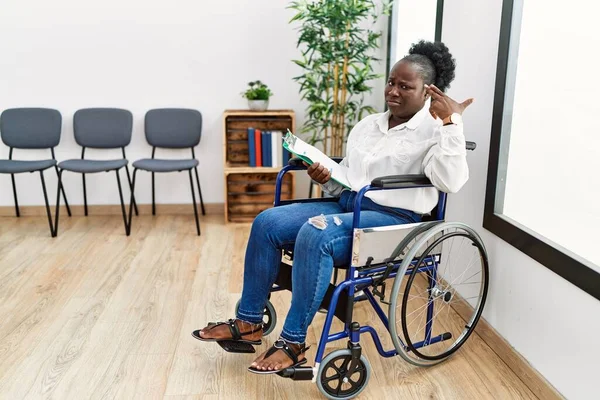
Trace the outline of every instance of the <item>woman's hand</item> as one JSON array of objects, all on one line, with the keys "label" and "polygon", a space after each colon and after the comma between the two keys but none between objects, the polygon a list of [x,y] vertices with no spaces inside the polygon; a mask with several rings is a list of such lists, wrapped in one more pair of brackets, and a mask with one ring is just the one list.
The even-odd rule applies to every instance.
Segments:
[{"label": "woman's hand", "polygon": [[316,162],[309,166],[309,165],[303,162],[308,168],[307,172],[311,179],[319,183],[320,184],[324,184],[330,180],[331,176],[330,171],[322,165]]},{"label": "woman's hand", "polygon": [[431,97],[431,103],[429,111],[434,118],[444,119],[454,113],[462,114],[465,109],[474,101],[471,97],[460,104],[448,96],[434,85],[424,85],[427,92]]}]

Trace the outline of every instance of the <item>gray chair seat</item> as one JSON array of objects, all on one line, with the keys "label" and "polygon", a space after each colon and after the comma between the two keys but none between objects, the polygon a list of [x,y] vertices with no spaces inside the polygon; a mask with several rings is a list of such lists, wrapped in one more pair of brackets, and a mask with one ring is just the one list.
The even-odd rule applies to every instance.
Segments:
[{"label": "gray chair seat", "polygon": [[64,170],[81,173],[93,173],[117,170],[126,166],[128,162],[126,159],[106,160],[73,159],[59,162],[58,167]]},{"label": "gray chair seat", "polygon": [[22,160],[0,160],[0,173],[11,174],[21,173],[28,172],[41,171],[47,169],[56,165],[56,160],[49,159],[45,160],[26,161]]},{"label": "gray chair seat", "polygon": [[140,159],[133,163],[133,167],[139,169],[152,172],[172,172],[185,170],[189,170],[196,167],[200,163],[195,159]]}]

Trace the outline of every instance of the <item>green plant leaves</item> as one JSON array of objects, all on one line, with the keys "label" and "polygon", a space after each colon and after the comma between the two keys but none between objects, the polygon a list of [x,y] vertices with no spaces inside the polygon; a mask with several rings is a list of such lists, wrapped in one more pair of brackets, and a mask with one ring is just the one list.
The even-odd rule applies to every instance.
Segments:
[{"label": "green plant leaves", "polygon": [[373,91],[370,82],[383,76],[374,72],[373,63],[379,60],[372,55],[379,47],[382,33],[366,26],[368,20],[374,24],[379,16],[390,14],[392,1],[384,0],[295,0],[287,7],[296,11],[290,22],[299,24],[299,36],[297,46],[300,50],[302,58],[292,61],[302,69],[302,74],[293,78],[299,85],[299,91],[302,99],[308,101],[306,120],[300,132],[311,134],[308,140],[311,144],[322,142],[327,153],[327,143],[331,142],[331,155],[341,155],[342,146],[352,126],[367,113],[376,112],[372,107],[363,105],[364,94]]},{"label": "green plant leaves", "polygon": [[263,83],[259,80],[248,83],[249,88],[244,92],[242,92],[242,96],[250,100],[268,100],[273,94],[266,84]]}]

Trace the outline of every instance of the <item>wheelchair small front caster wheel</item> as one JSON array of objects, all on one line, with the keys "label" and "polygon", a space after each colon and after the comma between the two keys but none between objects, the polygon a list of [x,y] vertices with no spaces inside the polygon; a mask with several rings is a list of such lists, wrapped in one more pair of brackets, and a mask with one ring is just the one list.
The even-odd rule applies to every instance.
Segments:
[{"label": "wheelchair small front caster wheel", "polygon": [[323,395],[329,399],[340,400],[353,398],[360,394],[366,387],[371,374],[371,367],[366,357],[361,355],[351,372],[350,370],[352,359],[352,352],[348,349],[334,351],[327,355],[320,364],[316,379],[318,388]]},{"label": "wheelchair small front caster wheel", "polygon": [[[270,334],[275,328],[277,320],[276,312],[271,302],[267,301],[265,308],[263,312],[263,336]],[[241,300],[238,300],[235,307],[235,312],[237,316],[237,314]]]}]

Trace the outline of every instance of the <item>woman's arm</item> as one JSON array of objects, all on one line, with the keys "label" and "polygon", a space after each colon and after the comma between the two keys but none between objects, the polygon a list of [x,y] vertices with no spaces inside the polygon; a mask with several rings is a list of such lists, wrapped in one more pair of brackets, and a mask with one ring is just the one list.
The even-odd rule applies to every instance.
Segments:
[{"label": "woman's arm", "polygon": [[455,125],[454,124],[439,127],[440,133],[440,140],[429,150],[424,159],[423,163],[424,173],[430,180],[437,189],[447,193],[455,193],[459,191],[469,178],[469,172],[466,157],[466,145],[462,125]]},{"label": "woman's arm", "polygon": [[[424,173],[436,188],[446,193],[455,193],[465,184],[469,176],[469,172],[466,157],[466,146],[462,122],[457,124],[451,123],[439,127],[439,141],[427,153],[423,162]],[[461,114],[474,100],[469,98],[461,104],[449,97],[434,85],[426,85],[427,92],[431,97],[430,113],[435,118],[439,118],[445,121],[454,114]]]}]

